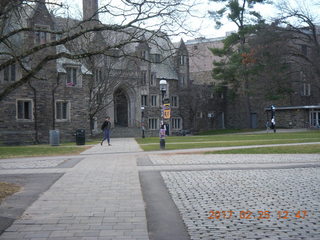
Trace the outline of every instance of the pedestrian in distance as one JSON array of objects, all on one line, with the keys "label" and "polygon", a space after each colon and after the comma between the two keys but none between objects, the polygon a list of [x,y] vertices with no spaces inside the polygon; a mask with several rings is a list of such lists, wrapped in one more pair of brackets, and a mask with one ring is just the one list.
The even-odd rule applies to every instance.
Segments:
[{"label": "pedestrian in distance", "polygon": [[111,117],[107,116],[101,127],[101,129],[103,132],[103,138],[101,142],[101,146],[102,146],[104,141],[106,140],[108,141],[108,145],[111,146],[110,141],[110,137],[111,125],[110,118]]},{"label": "pedestrian in distance", "polygon": [[271,130],[272,128],[275,134],[276,132],[276,124],[275,119],[276,118],[272,117],[271,122]]}]

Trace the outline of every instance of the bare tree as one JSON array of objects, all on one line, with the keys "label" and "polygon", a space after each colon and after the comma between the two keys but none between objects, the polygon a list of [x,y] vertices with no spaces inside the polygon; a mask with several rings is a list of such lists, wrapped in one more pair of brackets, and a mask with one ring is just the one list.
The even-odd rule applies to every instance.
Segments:
[{"label": "bare tree", "polygon": [[[68,24],[61,28],[55,28],[54,23],[50,23],[51,27],[42,29],[29,22],[24,22],[29,16],[30,12],[44,10],[44,4],[56,6],[55,10],[59,10],[67,6],[57,5],[54,1],[34,0],[28,1],[1,1],[0,24],[0,44],[1,54],[0,72],[15,64],[23,69],[23,74],[14,82],[5,85],[0,92],[0,101],[10,94],[11,92],[25,84],[32,78],[38,75],[47,64],[60,58],[66,58],[76,60],[90,57],[101,54],[110,55],[115,49],[125,49],[125,45],[141,41],[141,37],[144,33],[148,32],[158,36],[166,37],[171,34],[177,34],[189,31],[183,28],[183,24],[180,20],[184,19],[186,15],[190,13],[193,4],[186,3],[191,1],[180,0],[172,1],[166,0],[154,1],[144,0],[136,1],[122,0],[120,4],[111,3],[111,2],[101,5],[97,12],[83,20],[76,20],[68,19]],[[54,51],[56,47],[62,45],[69,45],[81,38],[92,38],[96,32],[107,32],[115,37],[115,41],[112,41],[98,48],[74,52],[60,52]],[[50,36],[49,41],[36,43],[28,41],[24,46],[20,44],[36,34]],[[108,19],[114,19],[114,22],[103,24],[97,18],[98,14]],[[119,33],[123,38],[116,37]],[[128,54],[124,50],[121,54]],[[39,4],[43,4],[38,10]],[[168,34],[162,34],[164,30]]]},{"label": "bare tree", "polygon": [[104,113],[106,108],[116,100],[121,91],[113,92],[119,83],[124,84],[132,88],[136,85],[140,78],[139,74],[135,69],[134,71],[126,70],[126,61],[111,58],[110,56],[99,55],[92,58],[87,59],[86,63],[90,62],[91,69],[95,70],[88,85],[88,89],[89,103],[88,108],[91,134],[93,134],[94,127],[93,124],[96,118],[100,113]]},{"label": "bare tree", "polygon": [[294,6],[285,1],[283,1],[276,6],[280,9],[281,14],[274,20],[279,26],[282,26],[282,31],[291,42],[287,57],[295,67],[298,75],[302,75],[309,79],[317,79],[312,83],[319,91],[320,87],[320,68],[319,64],[320,58],[320,20],[317,9],[320,4],[315,1],[306,2],[304,1],[298,1],[296,5]]}]

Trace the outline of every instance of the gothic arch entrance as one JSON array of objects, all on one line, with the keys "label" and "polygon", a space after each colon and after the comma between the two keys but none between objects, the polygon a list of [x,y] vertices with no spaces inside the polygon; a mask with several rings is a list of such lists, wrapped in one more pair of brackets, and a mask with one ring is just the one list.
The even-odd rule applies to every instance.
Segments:
[{"label": "gothic arch entrance", "polygon": [[128,98],[124,90],[120,88],[116,90],[114,94],[114,114],[115,120],[114,118],[115,124],[115,125],[124,127],[128,127],[128,110],[129,112]]}]

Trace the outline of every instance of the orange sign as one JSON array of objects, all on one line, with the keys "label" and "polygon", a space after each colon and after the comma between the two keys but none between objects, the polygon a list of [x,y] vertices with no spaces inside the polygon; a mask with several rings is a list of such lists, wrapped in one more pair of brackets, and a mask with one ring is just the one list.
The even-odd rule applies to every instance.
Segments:
[{"label": "orange sign", "polygon": [[168,110],[164,110],[164,119],[170,119],[170,109]]},{"label": "orange sign", "polygon": [[170,108],[170,104],[164,104],[163,109],[163,118],[166,119],[170,119],[171,112]]}]

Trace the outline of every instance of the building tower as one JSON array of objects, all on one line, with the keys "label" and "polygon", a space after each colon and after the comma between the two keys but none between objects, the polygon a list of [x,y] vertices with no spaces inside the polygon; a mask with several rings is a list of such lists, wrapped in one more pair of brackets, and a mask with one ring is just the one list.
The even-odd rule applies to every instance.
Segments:
[{"label": "building tower", "polygon": [[99,21],[98,10],[98,0],[83,0],[83,20],[90,20],[88,19],[95,20]]}]

